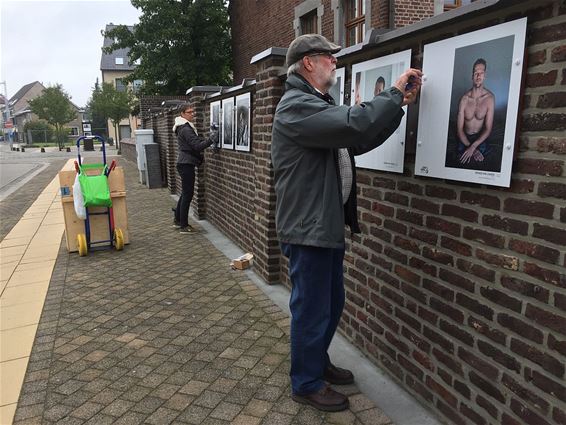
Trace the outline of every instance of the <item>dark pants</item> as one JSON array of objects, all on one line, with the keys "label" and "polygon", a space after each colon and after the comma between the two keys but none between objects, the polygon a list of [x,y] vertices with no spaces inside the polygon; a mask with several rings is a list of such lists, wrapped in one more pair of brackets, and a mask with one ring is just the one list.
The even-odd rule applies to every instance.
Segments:
[{"label": "dark pants", "polygon": [[190,204],[194,194],[195,172],[195,165],[189,164],[177,164],[177,169],[182,181],[182,189],[175,212],[175,221],[182,227],[188,227],[188,216]]},{"label": "dark pants", "polygon": [[329,361],[327,352],[340,320],[345,300],[343,280],[343,268],[344,248],[336,249],[306,246],[282,243],[282,250],[285,256],[289,258],[289,272],[292,284],[292,290],[290,299],[291,321],[291,384],[293,394],[304,395],[318,391],[324,386],[323,373]]}]

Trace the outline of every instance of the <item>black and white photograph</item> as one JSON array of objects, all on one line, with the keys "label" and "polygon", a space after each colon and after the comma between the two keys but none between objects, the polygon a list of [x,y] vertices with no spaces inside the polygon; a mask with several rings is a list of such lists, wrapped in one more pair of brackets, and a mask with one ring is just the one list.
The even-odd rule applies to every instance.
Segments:
[{"label": "black and white photograph", "polygon": [[423,65],[424,80],[421,94],[415,170],[415,174],[508,187],[510,180],[523,67],[526,26],[526,19],[520,19],[438,42],[425,45]]},{"label": "black and white photograph", "polygon": [[345,68],[340,68],[335,70],[336,82],[330,89],[329,93],[332,97],[337,105],[344,105],[344,96],[345,74]]},{"label": "black and white photograph", "polygon": [[[221,127],[222,129],[221,120],[221,102],[219,101],[214,101],[216,102],[211,102],[210,107],[210,125],[216,124],[218,126],[219,132],[219,140],[222,140],[222,136]],[[218,147],[220,147],[221,143],[220,143]]]},{"label": "black and white photograph", "polygon": [[234,149],[234,128],[233,124],[234,118],[234,98],[222,99],[222,106],[221,110],[222,120],[222,134],[221,138],[222,142],[222,149]]},{"label": "black and white photograph", "polygon": [[[400,75],[410,66],[411,50],[406,50],[401,52],[360,63],[352,65],[352,72],[351,105],[358,105],[377,96],[384,90],[390,88]],[[404,115],[397,130],[381,145],[371,151],[356,157],[356,167],[402,173],[404,162],[406,123],[406,115]],[[407,107],[402,108],[406,111]]]},{"label": "black and white photograph", "polygon": [[235,125],[236,123],[235,138],[235,146],[236,150],[241,151],[250,152],[251,148],[250,137],[250,131],[251,115],[250,111],[251,97],[249,92],[238,96],[236,96],[236,107],[235,112],[236,118]]}]

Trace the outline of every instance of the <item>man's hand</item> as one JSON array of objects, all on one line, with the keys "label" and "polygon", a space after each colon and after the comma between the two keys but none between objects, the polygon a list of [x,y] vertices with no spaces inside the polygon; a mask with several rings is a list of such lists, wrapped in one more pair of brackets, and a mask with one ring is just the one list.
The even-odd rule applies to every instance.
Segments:
[{"label": "man's hand", "polygon": [[398,89],[402,92],[404,97],[402,105],[403,106],[414,102],[420,90],[422,83],[422,73],[419,69],[409,68],[398,78],[394,85]]}]

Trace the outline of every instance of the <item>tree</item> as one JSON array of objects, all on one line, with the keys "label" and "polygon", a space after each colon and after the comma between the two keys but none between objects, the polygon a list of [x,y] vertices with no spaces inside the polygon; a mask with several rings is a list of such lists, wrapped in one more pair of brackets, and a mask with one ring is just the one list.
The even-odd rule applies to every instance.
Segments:
[{"label": "tree", "polygon": [[59,149],[60,151],[64,146],[67,135],[67,130],[63,128],[63,125],[77,118],[77,111],[70,101],[70,97],[63,89],[62,85],[56,84],[45,89],[41,95],[29,101],[30,110],[41,119],[46,121],[55,127]]},{"label": "tree", "polygon": [[[134,103],[133,95],[129,89],[125,91],[119,91],[110,83],[103,83],[102,88],[95,86],[91,98],[88,103],[88,108],[94,116],[103,117],[104,120],[111,120],[118,140],[119,133],[119,124],[122,119],[129,117],[132,108]],[[120,149],[119,140],[116,141],[118,150]]]},{"label": "tree", "polygon": [[140,21],[131,30],[126,26],[120,25],[105,33],[106,37],[113,38],[118,41],[104,51],[108,53],[120,48],[129,48],[130,64],[138,60],[141,62],[125,80],[129,82],[136,80],[143,80],[144,84],[141,89],[141,94],[156,94],[167,95],[184,94],[187,88],[197,85],[226,85],[231,83],[231,57],[230,28],[227,7],[224,0],[188,0],[172,1],[150,0],[131,0],[132,5],[141,10]]},{"label": "tree", "polygon": [[108,136],[107,123],[108,117],[103,115],[97,110],[93,110],[91,103],[92,98],[96,97],[101,90],[98,77],[93,88],[93,94],[86,107],[86,112],[88,116],[91,121],[91,127],[94,134],[106,137]]}]

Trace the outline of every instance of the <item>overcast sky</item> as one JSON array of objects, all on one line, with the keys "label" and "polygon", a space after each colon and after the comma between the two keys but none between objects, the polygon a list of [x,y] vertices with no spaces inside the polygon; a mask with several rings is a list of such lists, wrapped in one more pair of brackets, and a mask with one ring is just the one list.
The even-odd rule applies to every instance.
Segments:
[{"label": "overcast sky", "polygon": [[[42,82],[46,86],[61,83],[76,105],[84,107],[91,93],[97,77],[101,80],[100,64],[103,39],[101,32],[108,23],[132,25],[138,22],[139,10],[133,7],[129,0],[42,0],[38,1],[18,0],[0,0],[0,81],[5,81],[7,85],[8,97],[12,97],[23,85],[36,81]],[[4,86],[0,84],[0,92],[4,93]]]}]

